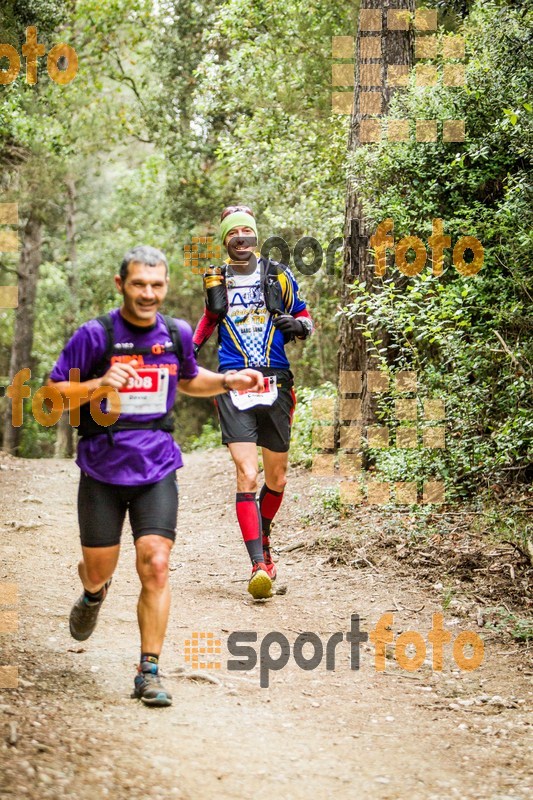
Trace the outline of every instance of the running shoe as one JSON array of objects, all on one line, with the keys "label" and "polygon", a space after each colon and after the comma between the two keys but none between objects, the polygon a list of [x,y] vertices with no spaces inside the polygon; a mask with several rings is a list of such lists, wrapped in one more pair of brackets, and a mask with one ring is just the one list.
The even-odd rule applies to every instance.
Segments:
[{"label": "running shoe", "polygon": [[251,577],[248,586],[248,591],[254,599],[264,599],[272,597],[272,579],[269,574],[266,564],[262,562],[258,562],[253,565]]},{"label": "running shoe", "polygon": [[270,537],[263,535],[262,543],[263,545],[264,565],[265,564],[267,572],[272,581],[275,581],[277,573],[276,566],[272,559],[271,555],[270,546]]},{"label": "running shoe", "polygon": [[145,705],[163,707],[172,705],[172,696],[170,692],[163,687],[159,673],[139,670],[134,680],[134,690],[131,696],[133,698],[140,699]]},{"label": "running shoe", "polygon": [[90,637],[96,627],[98,615],[102,604],[107,594],[112,578],[103,586],[103,596],[101,600],[96,602],[89,602],[84,593],[80,596],[71,609],[69,620],[69,624],[71,636],[78,641],[84,641]]}]

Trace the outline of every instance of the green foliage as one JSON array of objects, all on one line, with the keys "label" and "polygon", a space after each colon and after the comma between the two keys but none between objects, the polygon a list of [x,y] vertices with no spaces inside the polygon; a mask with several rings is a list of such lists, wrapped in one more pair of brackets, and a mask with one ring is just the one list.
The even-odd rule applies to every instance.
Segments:
[{"label": "green foliage", "polygon": [[[531,558],[533,546],[533,522],[529,520],[527,511],[518,505],[497,503],[493,499],[486,501],[483,514],[478,517],[477,525],[472,528],[483,535],[488,535],[492,541],[498,544],[505,542],[512,543],[521,551],[525,558]],[[527,500],[527,495],[521,499]]]},{"label": "green foliage", "polygon": [[334,512],[335,516],[339,516],[342,508],[340,496],[340,491],[338,486],[333,487],[329,487],[319,492],[318,496],[320,501],[321,507],[320,511]]},{"label": "green foliage", "polygon": [[454,597],[454,589],[450,586],[448,586],[443,589],[442,594],[442,606],[443,610],[447,610],[449,608],[452,601]]},{"label": "green foliage", "polygon": [[189,445],[184,447],[187,451],[208,450],[214,449],[221,446],[221,438],[220,429],[215,424],[213,420],[208,420],[202,427],[201,433],[192,440]]},{"label": "green foliage", "polygon": [[297,402],[294,414],[290,454],[291,463],[311,468],[313,454],[317,449],[313,449],[312,436],[313,423],[312,404],[313,399],[321,397],[336,397],[336,387],[330,383],[326,383],[314,389],[304,387],[297,389]]},{"label": "green foliage", "polygon": [[[532,224],[530,63],[529,12],[517,3],[427,0],[445,22],[439,37],[461,32],[467,41],[467,88],[411,86],[393,97],[391,117],[466,119],[466,144],[383,143],[361,148],[346,161],[348,118],[331,114],[331,36],[351,33],[356,8],[336,0],[313,0],[304,6],[297,0],[210,0],[201,4],[188,0],[81,0],[71,5],[52,0],[6,0],[0,20],[1,40],[21,46],[26,25],[35,24],[46,46],[63,39],[78,50],[80,70],[74,82],[62,88],[47,79],[45,59],[40,59],[39,85],[30,87],[21,79],[0,88],[0,155],[3,202],[18,201],[22,226],[35,204],[44,223],[43,260],[38,290],[32,369],[35,382],[44,380],[72,327],[114,306],[118,300],[111,280],[126,249],[142,241],[165,249],[171,265],[171,286],[165,310],[196,323],[203,305],[201,279],[183,267],[183,246],[193,235],[216,232],[220,207],[235,200],[250,203],[256,211],[261,242],[275,233],[293,247],[304,234],[315,237],[323,247],[343,234],[346,175],[356,178],[367,215],[376,222],[392,216],[396,240],[411,232],[428,241],[432,218],[442,218],[453,245],[461,235],[474,235],[483,242],[485,263],[476,277],[464,278],[455,271],[448,248],[442,278],[430,276],[430,261],[421,276],[399,280],[390,273],[370,292],[357,284],[352,303],[341,312],[359,317],[370,346],[386,369],[414,369],[419,373],[420,397],[440,397],[446,401],[446,451],[373,450],[375,473],[390,481],[444,476],[450,497],[460,497],[489,482],[524,478],[531,455],[531,414],[527,383],[533,360],[530,317]],[[333,274],[296,275],[317,325],[317,334],[289,349],[299,388],[291,458],[298,464],[311,466],[312,396],[333,395],[337,360],[338,299],[342,291],[339,252]],[[179,436],[194,447],[218,443],[212,403],[186,399],[177,405]],[[77,276],[65,238],[68,177],[76,183]],[[0,311],[0,375],[7,375],[13,320],[12,311]],[[24,453],[44,452],[52,431],[38,432],[29,426],[24,435]],[[17,259],[6,255],[0,259],[0,283],[11,282]],[[384,400],[378,409],[384,423],[394,427],[392,403]],[[202,363],[214,367],[216,350],[212,341],[202,352]],[[385,327],[390,341],[379,341]]]},{"label": "green foliage", "polygon": [[[407,91],[395,94],[391,106],[390,117],[465,119],[467,135],[465,145],[439,142],[430,144],[385,142],[355,151],[349,171],[357,181],[368,216],[376,222],[392,217],[396,242],[405,235],[416,235],[426,242],[431,235],[433,218],[443,218],[445,234],[452,236],[452,248],[461,235],[477,236],[484,248],[484,268],[474,277],[462,277],[451,264],[451,249],[445,251],[444,276],[432,277],[430,259],[421,275],[400,279],[390,270],[370,288],[356,283],[353,300],[343,312],[357,319],[371,349],[383,365],[417,370],[421,397],[441,397],[446,403],[446,450],[433,454],[386,451],[376,455],[376,465],[387,479],[414,480],[436,467],[447,482],[451,495],[465,495],[488,481],[524,480],[533,455],[533,421],[529,383],[533,366],[533,341],[530,314],[532,290],[530,260],[533,215],[530,157],[533,134],[533,108],[527,98],[530,82],[531,44],[521,9],[506,3],[475,3],[459,31],[467,42],[466,90],[459,91],[440,85],[425,89],[411,85]],[[379,341],[379,332],[386,328],[391,343]]]},{"label": "green foliage", "polygon": [[522,618],[507,609],[503,607],[488,608],[486,613],[492,613],[496,617],[493,622],[487,623],[486,627],[495,631],[509,635],[518,642],[530,642],[533,638],[533,618]]},{"label": "green foliage", "polygon": [[[282,236],[292,247],[304,235],[314,236],[324,247],[343,232],[347,118],[331,115],[330,36],[353,30],[352,9],[337,0],[315,0],[302,11],[302,3],[258,0],[244,4],[240,1],[197,3],[166,0],[161,20],[161,57],[156,69],[161,77],[160,90],[155,101],[161,111],[152,118],[154,135],[167,154],[169,209],[177,229],[187,242],[194,233],[213,233],[222,207],[234,201],[250,203],[256,212],[261,243],[272,235]],[[312,338],[292,354],[296,373],[310,386],[335,377],[335,331],[334,306],[340,291],[339,277],[325,275],[324,266],[317,276],[297,278],[317,320],[320,339]],[[168,120],[168,108],[175,109],[174,119]]]},{"label": "green foliage", "polygon": [[54,454],[54,444],[56,436],[56,432],[54,427],[45,427],[41,425],[36,421],[31,413],[31,409],[25,407],[25,419],[22,433],[21,450],[21,456],[28,458],[51,458]]}]

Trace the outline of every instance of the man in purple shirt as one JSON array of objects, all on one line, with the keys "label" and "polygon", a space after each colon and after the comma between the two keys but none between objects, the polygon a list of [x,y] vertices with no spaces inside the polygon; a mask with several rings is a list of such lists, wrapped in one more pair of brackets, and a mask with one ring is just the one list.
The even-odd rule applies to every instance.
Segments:
[{"label": "man in purple shirt", "polygon": [[[79,407],[81,420],[76,464],[81,468],[78,503],[82,556],[78,569],[84,591],[70,613],[70,631],[75,640],[84,641],[93,631],[119,557],[120,541],[126,510],[129,514],[136,551],[136,564],[142,587],[138,604],[138,616],[141,638],[141,658],[132,694],[148,705],[170,706],[171,696],[161,683],[158,665],[167,625],[170,603],[168,576],[169,555],[175,538],[178,502],[176,471],[183,465],[180,449],[172,436],[171,410],[174,405],[176,390],[194,396],[215,396],[231,389],[257,391],[263,386],[263,375],[252,369],[214,373],[197,366],[193,350],[191,328],[186,322],[163,317],[158,311],[168,291],[168,263],[163,253],[152,247],[139,245],[126,254],[114,283],[124,299],[120,308],[81,326],[64,348],[51,372],[50,381],[68,401],[71,409]],[[89,399],[96,390],[113,394],[115,389],[120,399],[120,416],[110,426],[102,415],[113,410],[112,398],[101,403],[100,414],[89,411]],[[79,380],[74,380],[70,370],[79,370]]]}]

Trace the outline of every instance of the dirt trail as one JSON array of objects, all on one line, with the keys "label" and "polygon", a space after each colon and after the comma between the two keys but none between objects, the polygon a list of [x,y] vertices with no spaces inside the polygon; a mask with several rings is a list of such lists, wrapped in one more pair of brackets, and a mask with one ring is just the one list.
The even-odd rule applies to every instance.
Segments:
[{"label": "dirt trail", "polygon": [[[336,671],[325,670],[325,660],[313,671],[301,671],[292,658],[283,670],[271,673],[270,688],[260,688],[258,671],[228,672],[226,641],[231,630],[257,631],[259,644],[267,632],[280,631],[292,644],[301,631],[315,631],[325,643],[333,632],[349,630],[351,612],[360,613],[362,630],[371,630],[381,614],[396,607],[393,630],[429,631],[433,612],[439,611],[438,596],[389,571],[328,566],[322,553],[285,552],[278,560],[280,583],[288,586],[287,594],[256,604],[246,594],[247,562],[233,511],[233,471],[225,450],[190,456],[180,474],[181,504],[177,543],[172,558],[173,609],[162,665],[175,699],[170,709],[147,709],[129,698],[138,649],[135,608],[138,586],[129,531],[125,531],[120,565],[95,634],[82,647],[68,636],[68,610],[80,591],[76,569],[79,548],[75,504],[78,470],[72,462],[53,460],[29,461],[5,458],[0,461],[0,582],[19,583],[19,632],[0,635],[1,663],[19,665],[20,688],[0,691],[0,798],[71,798],[75,800],[142,798],[242,798],[279,795],[285,798],[465,799],[506,800],[531,797],[531,741],[527,713],[531,703],[530,678],[512,647],[489,642],[482,667],[472,673],[459,672],[447,645],[443,673],[433,673],[429,664],[410,674],[389,658],[385,673],[374,671],[374,648],[363,644],[360,671],[350,670],[348,642],[338,644]],[[308,474],[294,473],[277,523],[277,544],[286,545],[320,533],[309,528],[302,534],[299,516],[310,509],[312,492]],[[222,640],[221,669],[203,672],[216,675],[219,683],[196,682],[185,676],[184,642],[195,631],[212,632]],[[446,614],[446,625],[455,634],[476,625]]]}]

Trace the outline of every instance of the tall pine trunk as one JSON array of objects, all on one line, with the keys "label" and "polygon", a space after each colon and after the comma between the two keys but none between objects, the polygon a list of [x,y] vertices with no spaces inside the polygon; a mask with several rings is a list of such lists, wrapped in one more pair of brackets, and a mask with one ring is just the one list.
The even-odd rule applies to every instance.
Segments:
[{"label": "tall pine trunk", "polygon": [[[73,177],[68,177],[65,181],[67,196],[66,235],[68,262],[67,282],[69,302],[65,319],[64,334],[65,345],[76,329],[79,303],[78,298],[78,271],[76,241],[76,186]],[[54,453],[55,457],[72,457],[74,449],[74,441],[73,430],[69,422],[69,415],[66,411],[61,417],[57,426]]]},{"label": "tall pine trunk", "polygon": [[[393,64],[406,64],[412,69],[414,39],[411,26],[405,31],[389,30],[387,26],[387,10],[392,9],[403,9],[414,15],[415,0],[363,0],[365,9],[381,9],[382,23],[382,32],[361,32],[361,13],[359,17],[356,46],[354,103],[349,136],[349,151],[353,152],[362,145],[360,134],[361,121],[364,116],[361,112],[359,100],[361,89],[359,64],[379,64],[381,68],[381,85],[369,89],[365,87],[364,91],[382,92],[382,113],[387,115],[392,91],[387,85],[387,66]],[[342,306],[349,304],[352,297],[354,283],[363,283],[368,291],[379,291],[374,282],[374,263],[369,251],[369,240],[379,220],[366,220],[358,190],[358,178],[356,174],[350,179],[347,189],[345,225],[345,243],[343,273]],[[371,352],[367,340],[358,328],[365,319],[362,315],[350,318],[343,314],[340,327],[339,378],[341,371],[362,371],[362,387],[361,400],[363,425],[368,424],[374,417],[372,396],[368,390],[367,371],[378,369],[379,365],[375,352]],[[368,37],[381,38],[381,58],[361,57],[361,41]],[[387,347],[388,336],[385,330],[377,335],[382,341],[382,347]]]},{"label": "tall pine trunk", "polygon": [[[39,269],[41,261],[42,225],[37,208],[31,207],[28,219],[24,228],[22,248],[20,258],[18,276],[19,304],[16,310],[9,373],[10,382],[20,369],[32,367],[31,359],[33,343],[35,303]],[[17,454],[20,448],[21,428],[12,426],[11,401],[8,399],[4,424],[3,449],[12,454]]]}]

